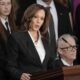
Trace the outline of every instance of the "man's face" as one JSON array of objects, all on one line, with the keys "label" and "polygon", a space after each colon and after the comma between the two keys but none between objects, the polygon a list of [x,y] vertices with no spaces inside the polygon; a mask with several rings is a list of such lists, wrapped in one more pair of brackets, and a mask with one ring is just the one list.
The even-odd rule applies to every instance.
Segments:
[{"label": "man's face", "polygon": [[[70,37],[70,38],[66,39],[68,43],[67,43],[63,41],[63,44],[61,44],[60,49],[61,49],[60,51],[62,52],[59,52],[61,56],[67,60],[72,60],[72,61],[76,59],[76,52],[78,51],[76,49],[77,49],[76,44],[74,39]],[[68,43],[70,43],[68,44]],[[70,45],[69,44],[70,44]]]}]

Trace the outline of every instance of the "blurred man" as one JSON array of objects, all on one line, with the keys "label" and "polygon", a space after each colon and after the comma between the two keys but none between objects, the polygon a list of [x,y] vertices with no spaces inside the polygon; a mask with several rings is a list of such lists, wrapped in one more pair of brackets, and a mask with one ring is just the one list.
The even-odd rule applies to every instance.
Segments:
[{"label": "blurred man", "polygon": [[77,47],[75,39],[75,37],[69,34],[65,34],[63,35],[58,39],[57,44],[57,49],[59,56],[59,60],[58,60],[60,64],[60,65],[65,66],[73,66],[74,64],[74,60],[76,59]]}]

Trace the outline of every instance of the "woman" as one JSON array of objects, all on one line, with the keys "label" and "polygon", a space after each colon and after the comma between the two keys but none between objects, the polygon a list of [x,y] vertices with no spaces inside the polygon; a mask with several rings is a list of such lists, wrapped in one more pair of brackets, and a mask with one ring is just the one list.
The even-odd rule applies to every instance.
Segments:
[{"label": "woman", "polygon": [[32,4],[31,6],[27,8],[27,9],[24,13],[24,15],[22,21],[24,27],[25,25],[26,29],[26,30],[22,32],[18,32],[12,33],[9,39],[8,46],[9,46],[8,49],[8,58],[7,58],[8,60],[7,69],[10,73],[11,77],[15,80],[30,80],[31,77],[30,77],[33,73],[41,71],[46,71],[48,69],[53,69],[53,54],[49,51],[48,40],[43,36],[46,34],[49,22],[49,14],[47,10],[42,6],[38,4]]},{"label": "woman", "polygon": [[[7,43],[8,38],[11,33],[12,32],[16,30],[15,28],[14,17],[14,4],[12,0],[0,0],[0,80],[7,80],[6,75],[7,75],[5,71],[6,57],[5,59],[6,55],[6,51]],[[8,25],[7,27],[5,23],[9,24]]]}]

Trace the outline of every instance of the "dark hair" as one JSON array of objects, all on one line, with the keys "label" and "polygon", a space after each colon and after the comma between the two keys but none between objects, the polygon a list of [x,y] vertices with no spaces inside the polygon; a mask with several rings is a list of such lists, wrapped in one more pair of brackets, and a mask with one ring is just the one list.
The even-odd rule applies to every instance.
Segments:
[{"label": "dark hair", "polygon": [[43,9],[45,12],[45,17],[44,22],[41,28],[40,29],[41,34],[45,34],[47,31],[49,25],[50,13],[46,8],[41,5],[37,4],[33,4],[31,5],[25,10],[22,20],[22,24],[25,28],[26,26],[26,30],[29,30],[29,25],[32,18],[36,13],[38,10]]},{"label": "dark hair", "polygon": [[16,10],[16,5],[15,0],[11,0],[11,4],[12,8],[11,6],[11,11],[8,17],[8,19],[9,19],[12,31],[16,31],[17,28],[15,22],[15,10],[16,12],[15,8]]}]

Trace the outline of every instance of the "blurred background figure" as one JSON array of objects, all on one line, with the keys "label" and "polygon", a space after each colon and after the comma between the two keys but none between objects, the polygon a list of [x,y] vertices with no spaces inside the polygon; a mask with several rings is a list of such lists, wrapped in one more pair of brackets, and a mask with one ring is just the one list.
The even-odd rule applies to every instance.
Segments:
[{"label": "blurred background figure", "polygon": [[55,61],[58,67],[58,63],[62,66],[73,66],[75,64],[74,61],[76,58],[77,50],[76,37],[69,34],[64,34],[58,39],[57,44],[57,50],[59,55],[59,59]]},{"label": "blurred background figure", "polygon": [[6,54],[7,41],[9,36],[12,32],[16,30],[16,28],[14,18],[14,2],[13,1],[15,0],[0,0],[0,80],[10,80],[6,78],[8,77],[6,77],[8,73],[7,74],[5,70],[6,66],[6,58],[7,52]]},{"label": "blurred background figure", "polygon": [[78,4],[77,8],[76,6],[75,18],[74,23],[75,21],[74,26],[74,30],[73,28],[74,31],[75,36],[76,35],[78,39],[77,44],[79,45],[78,48],[77,61],[79,65],[80,63],[80,4]]},{"label": "blurred background figure", "polygon": [[73,23],[72,10],[72,1],[70,0],[57,0],[57,2],[58,2],[64,6],[64,8],[65,6],[68,12],[68,14],[70,21],[70,23],[73,30]]},{"label": "blurred background figure", "polygon": [[68,7],[68,0],[55,0],[60,3],[66,7]]},{"label": "blurred background figure", "polygon": [[73,0],[71,1],[72,3],[73,15],[74,21],[75,19],[75,15],[77,6],[80,4],[80,0]]}]

